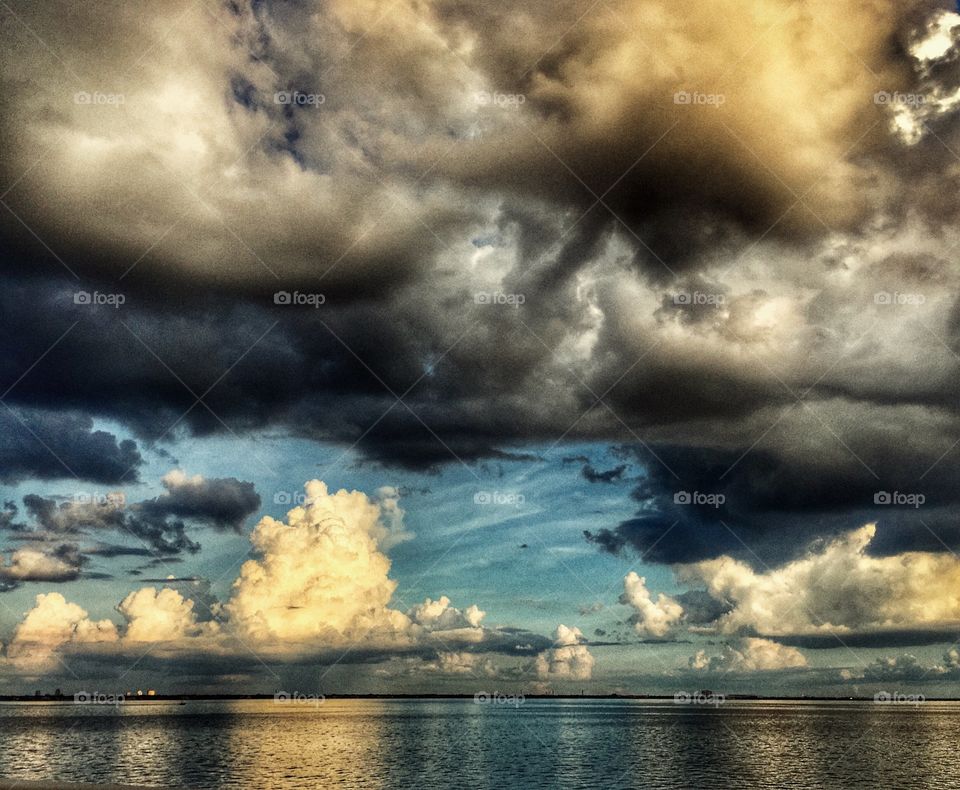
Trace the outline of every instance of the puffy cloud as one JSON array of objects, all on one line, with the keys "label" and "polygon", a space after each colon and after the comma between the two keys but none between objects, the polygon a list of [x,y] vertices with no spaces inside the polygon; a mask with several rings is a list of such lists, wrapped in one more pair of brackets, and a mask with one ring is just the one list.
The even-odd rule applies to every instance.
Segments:
[{"label": "puffy cloud", "polygon": [[194,601],[185,599],[181,593],[168,587],[159,590],[153,587],[142,588],[127,595],[117,608],[128,622],[123,636],[125,641],[150,643],[181,639],[199,635],[202,629],[216,629],[216,623],[198,624],[194,608]]},{"label": "puffy cloud", "polygon": [[838,645],[889,646],[932,644],[951,640],[960,621],[960,605],[952,591],[960,585],[960,562],[955,555],[941,552],[903,552],[887,556],[874,556],[870,551],[877,527],[870,524],[832,539],[810,544],[797,558],[773,567],[759,569],[731,556],[673,566],[678,582],[693,588],[673,598],[662,593],[655,599],[642,578],[632,571],[625,579],[620,602],[635,609],[630,619],[638,633],[662,638],[678,627],[696,633],[719,633],[742,636],[776,637],[778,642],[800,647],[820,648]]},{"label": "puffy cloud", "polygon": [[[941,10],[934,13],[927,19],[922,32],[910,42],[909,51],[913,58],[918,61],[921,78],[907,101],[891,102],[890,132],[898,137],[907,145],[911,146],[919,144],[933,128],[937,128],[939,119],[951,117],[960,105],[960,87],[957,83],[955,67],[957,60],[956,42],[960,37],[960,14],[951,11]],[[946,76],[952,72],[953,78]]]},{"label": "puffy cloud", "polygon": [[584,643],[586,640],[580,629],[559,624],[554,635],[554,647],[539,654],[534,662],[537,675],[542,681],[559,680],[589,680],[592,676],[595,660]]},{"label": "puffy cloud", "polygon": [[557,628],[554,635],[554,644],[559,647],[577,645],[586,641],[586,639],[578,627],[569,627],[560,623]]},{"label": "puffy cloud", "polygon": [[154,645],[162,649],[162,655],[175,659],[182,651],[211,650],[220,655],[228,653],[220,636],[220,625],[214,621],[199,622],[194,609],[194,602],[173,589],[147,587],[130,593],[116,608],[126,622],[120,627],[108,619],[93,622],[82,607],[66,600],[60,593],[39,594],[33,607],[18,625],[7,648],[6,655],[13,666],[20,670],[42,672],[56,668],[59,654],[69,652],[70,656],[106,656],[121,655],[130,650],[142,657],[145,645]]},{"label": "puffy cloud", "polygon": [[522,675],[525,667],[515,664],[497,665],[490,657],[471,652],[438,650],[434,655],[412,656],[395,658],[374,670],[373,674],[379,677],[394,679],[405,677],[422,679],[425,672],[439,680],[450,679],[460,681],[470,678],[475,680],[505,676],[518,677]]},{"label": "puffy cloud", "polygon": [[960,588],[960,559],[951,554],[911,552],[885,557],[872,557],[866,552],[877,530],[872,523],[829,542],[799,559],[760,573],[741,561],[726,557],[680,567],[679,578],[692,584],[703,583],[710,595],[732,607],[714,623],[724,633],[751,631],[764,635],[829,634],[903,628],[921,628],[960,622],[960,602],[954,592]]},{"label": "puffy cloud", "polygon": [[490,677],[496,675],[496,670],[489,658],[482,658],[473,653],[459,652],[440,652],[435,663],[427,666],[428,670],[432,668],[443,674],[458,675],[469,675],[475,677],[485,676]]},{"label": "puffy cloud", "polygon": [[57,582],[72,581],[79,577],[85,558],[74,544],[62,544],[50,551],[43,551],[32,548],[22,548],[12,552],[9,563],[0,565],[0,579],[9,586],[15,586],[21,582],[34,581]]},{"label": "puffy cloud", "polygon": [[296,641],[323,639],[336,643],[359,639],[371,634],[399,637],[409,630],[412,622],[404,613],[388,608],[397,583],[389,578],[390,560],[379,548],[376,540],[388,532],[381,519],[381,508],[360,491],[329,493],[325,482],[313,481],[306,485],[307,502],[289,512],[286,523],[265,516],[252,531],[251,542],[261,558],[245,562],[224,610],[232,622],[259,642],[268,639]]},{"label": "puffy cloud", "polygon": [[960,680],[960,655],[956,649],[951,649],[944,654],[942,664],[923,665],[915,656],[908,654],[878,658],[859,670],[841,670],[841,677],[846,681],[874,683],[893,682],[932,682],[948,680]]},{"label": "puffy cloud", "polygon": [[479,628],[485,613],[474,604],[462,611],[450,605],[450,599],[446,596],[442,596],[436,601],[427,598],[424,602],[412,608],[408,614],[414,622],[430,630],[447,630],[467,628]]},{"label": "puffy cloud", "polygon": [[384,530],[376,536],[378,544],[382,550],[387,551],[394,546],[415,538],[415,534],[406,528],[404,522],[405,510],[399,505],[400,491],[396,486],[384,486],[377,489],[374,497],[381,510],[380,522]]},{"label": "puffy cloud", "polygon": [[910,53],[916,58],[925,62],[937,61],[946,57],[955,46],[957,37],[954,32],[960,25],[960,14],[952,11],[940,10],[932,15],[926,22],[924,31],[910,47]]},{"label": "puffy cloud", "polygon": [[[411,648],[438,633],[446,643],[481,642],[490,635],[480,626],[484,613],[475,605],[458,610],[445,595],[413,607],[408,614],[390,607],[397,583],[389,577],[390,561],[382,549],[404,533],[397,491],[381,489],[373,499],[358,490],[330,492],[322,481],[307,482],[305,504],[290,511],[285,522],[264,516],[250,536],[257,557],[244,563],[224,606],[214,603],[216,621],[251,644],[267,647],[279,654],[336,646]],[[183,638],[211,639],[220,633],[215,624],[199,622],[193,601],[172,589],[145,588],[130,594],[117,608],[129,621],[123,638],[135,641],[156,641]],[[176,479],[168,481],[174,489],[182,485],[200,485]]]},{"label": "puffy cloud", "polygon": [[[456,648],[469,645],[473,651],[530,654],[547,640],[524,631],[486,629],[481,624],[485,614],[475,604],[458,610],[447,596],[426,600],[406,613],[390,606],[397,584],[389,577],[390,561],[379,544],[390,544],[397,535],[397,507],[383,504],[382,492],[373,499],[358,491],[330,492],[322,481],[307,482],[305,505],[290,510],[285,523],[265,516],[250,535],[257,558],[244,563],[225,604],[217,602],[202,579],[164,579],[165,587],[145,587],[129,593],[116,608],[126,622],[119,629],[107,620],[92,625],[81,608],[56,594],[41,596],[18,628],[8,654],[25,665],[38,655],[45,663],[59,647],[71,641],[73,653],[82,652],[79,645],[95,641],[111,641],[113,650],[143,649],[146,644],[158,645],[157,655],[172,658],[182,655],[236,656],[239,646],[280,661],[304,660],[333,651],[353,650],[359,658],[385,658],[396,655],[436,656],[438,670],[447,673],[488,672],[488,663]],[[568,661],[580,672],[584,660],[575,649],[568,658],[558,655],[558,665]],[[560,629],[557,637],[565,644],[573,644],[570,630]],[[100,639],[90,639],[90,632],[103,632]],[[183,583],[190,597],[174,587]],[[396,491],[386,498],[396,504]],[[198,610],[197,601],[210,612]],[[520,640],[530,647],[518,648]]]},{"label": "puffy cloud", "polygon": [[724,645],[719,655],[709,656],[702,649],[689,659],[689,665],[693,670],[712,672],[756,672],[803,668],[807,666],[807,658],[797,649],[771,640],[759,638],[743,638]]},{"label": "puffy cloud", "polygon": [[921,679],[925,675],[929,676],[931,670],[921,666],[914,655],[903,655],[896,657],[880,658],[876,659],[864,669],[861,679],[871,681],[889,681],[896,680],[900,681]]},{"label": "puffy cloud", "polygon": [[620,603],[633,607],[635,611],[630,620],[638,634],[659,637],[666,636],[674,626],[678,625],[684,614],[684,608],[674,599],[660,592],[655,602],[645,584],[645,578],[632,571],[624,578],[624,591],[620,598]]},{"label": "puffy cloud", "polygon": [[91,621],[86,611],[76,604],[68,602],[59,592],[36,595],[36,604],[18,625],[7,648],[7,657],[17,668],[28,668],[40,671],[51,668],[57,661],[55,654],[62,646],[114,642],[119,638],[116,626],[109,620]]}]

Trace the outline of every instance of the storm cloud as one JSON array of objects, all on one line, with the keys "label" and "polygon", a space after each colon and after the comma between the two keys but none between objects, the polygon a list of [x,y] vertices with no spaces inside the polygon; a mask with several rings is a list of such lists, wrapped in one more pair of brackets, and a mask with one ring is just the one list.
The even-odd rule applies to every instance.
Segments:
[{"label": "storm cloud", "polygon": [[[943,424],[922,450],[933,456],[958,433],[948,382],[956,372],[946,256],[953,245],[942,188],[932,201],[928,177],[942,178],[955,130],[948,109],[923,119],[935,132],[905,141],[899,109],[875,100],[878,91],[949,93],[957,78],[950,51],[927,62],[912,53],[939,4],[850,2],[813,7],[768,0],[750,11],[735,4],[708,19],[682,16],[666,4],[621,2],[562,36],[584,9],[576,2],[491,11],[440,1],[421,8],[404,3],[375,28],[372,5],[230,4],[215,15],[185,12],[179,39],[158,41],[147,72],[134,70],[141,53],[120,43],[141,19],[124,10],[63,7],[58,17],[17,2],[16,13],[65,53],[60,63],[38,48],[24,25],[10,24],[5,123],[10,287],[4,293],[5,376],[11,382],[48,352],[8,396],[10,401],[116,419],[145,441],[279,426],[301,436],[352,443],[373,459],[422,468],[494,456],[510,445],[568,437],[665,439],[746,449],[803,394],[829,428],[847,440],[838,419],[862,427],[886,412],[882,452],[925,419]],[[69,476],[65,432],[52,429],[48,449],[22,436],[6,475]],[[99,465],[76,458],[76,475],[103,481],[136,474],[136,447],[96,434],[86,442]],[[927,295],[921,308],[873,301],[879,292]],[[202,40],[205,57],[183,63],[178,48]],[[922,339],[928,351],[919,359],[902,357],[904,341]],[[751,29],[769,34],[742,58],[740,42]],[[676,97],[702,94],[725,97],[708,107]],[[760,78],[773,64],[783,76],[779,91]],[[909,233],[920,248],[906,259],[898,240]],[[343,36],[369,30],[353,51]],[[292,297],[322,293],[322,308]],[[175,9],[152,9],[159,22]]]}]

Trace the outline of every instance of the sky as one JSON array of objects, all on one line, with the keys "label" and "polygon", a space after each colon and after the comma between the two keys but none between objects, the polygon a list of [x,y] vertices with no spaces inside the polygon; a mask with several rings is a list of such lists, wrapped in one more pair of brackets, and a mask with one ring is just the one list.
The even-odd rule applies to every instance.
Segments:
[{"label": "sky", "polygon": [[658,0],[465,3],[454,0],[179,0],[147,5],[0,1],[0,232],[3,244],[0,330],[0,694],[57,688],[198,693],[505,691],[672,694],[705,688],[762,695],[960,694],[960,410],[957,399],[959,360],[960,15],[953,3],[909,0],[720,0],[708,6]]}]

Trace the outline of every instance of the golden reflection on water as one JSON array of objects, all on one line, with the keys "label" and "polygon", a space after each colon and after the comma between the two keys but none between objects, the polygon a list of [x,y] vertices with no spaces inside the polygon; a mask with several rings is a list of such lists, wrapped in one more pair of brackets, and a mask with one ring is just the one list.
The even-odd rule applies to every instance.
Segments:
[{"label": "golden reflection on water", "polygon": [[377,700],[328,700],[321,703],[310,701],[298,702],[250,701],[231,703],[230,707],[243,721],[243,726],[230,728],[226,746],[232,773],[236,781],[249,782],[251,787],[269,787],[281,782],[295,786],[328,786],[361,784],[373,788],[384,787],[385,771],[382,745],[388,713],[384,702]]},{"label": "golden reflection on water", "polygon": [[528,790],[592,790],[597,787],[643,787],[660,788],[726,786],[767,788],[882,787],[922,788],[954,786],[960,770],[960,704],[930,703],[915,706],[808,702],[730,702],[715,706],[678,706],[668,701],[527,700],[523,705],[479,705],[470,700],[329,700],[320,704],[264,701],[129,704],[116,709],[34,704],[0,707],[0,775],[28,780],[49,779],[197,788],[286,788],[325,787],[439,790],[455,787],[507,787]]},{"label": "golden reflection on water", "polygon": [[116,769],[111,779],[118,782],[149,781],[155,777],[163,777],[169,782],[178,778],[177,766],[189,759],[188,744],[183,743],[182,728],[177,716],[183,708],[176,703],[131,702],[119,706],[117,713],[123,719],[115,732],[116,744]]}]

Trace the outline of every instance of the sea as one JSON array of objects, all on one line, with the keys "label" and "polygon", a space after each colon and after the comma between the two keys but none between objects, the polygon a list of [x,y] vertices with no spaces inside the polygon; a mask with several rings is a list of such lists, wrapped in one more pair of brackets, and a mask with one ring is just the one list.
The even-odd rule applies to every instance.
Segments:
[{"label": "sea", "polygon": [[870,701],[710,701],[683,705],[670,700],[579,699],[528,699],[492,695],[484,699],[298,699],[136,704],[0,703],[0,777],[20,780],[101,783],[173,788],[418,788],[570,788],[830,788],[960,788],[960,703],[927,701],[881,704]]}]

